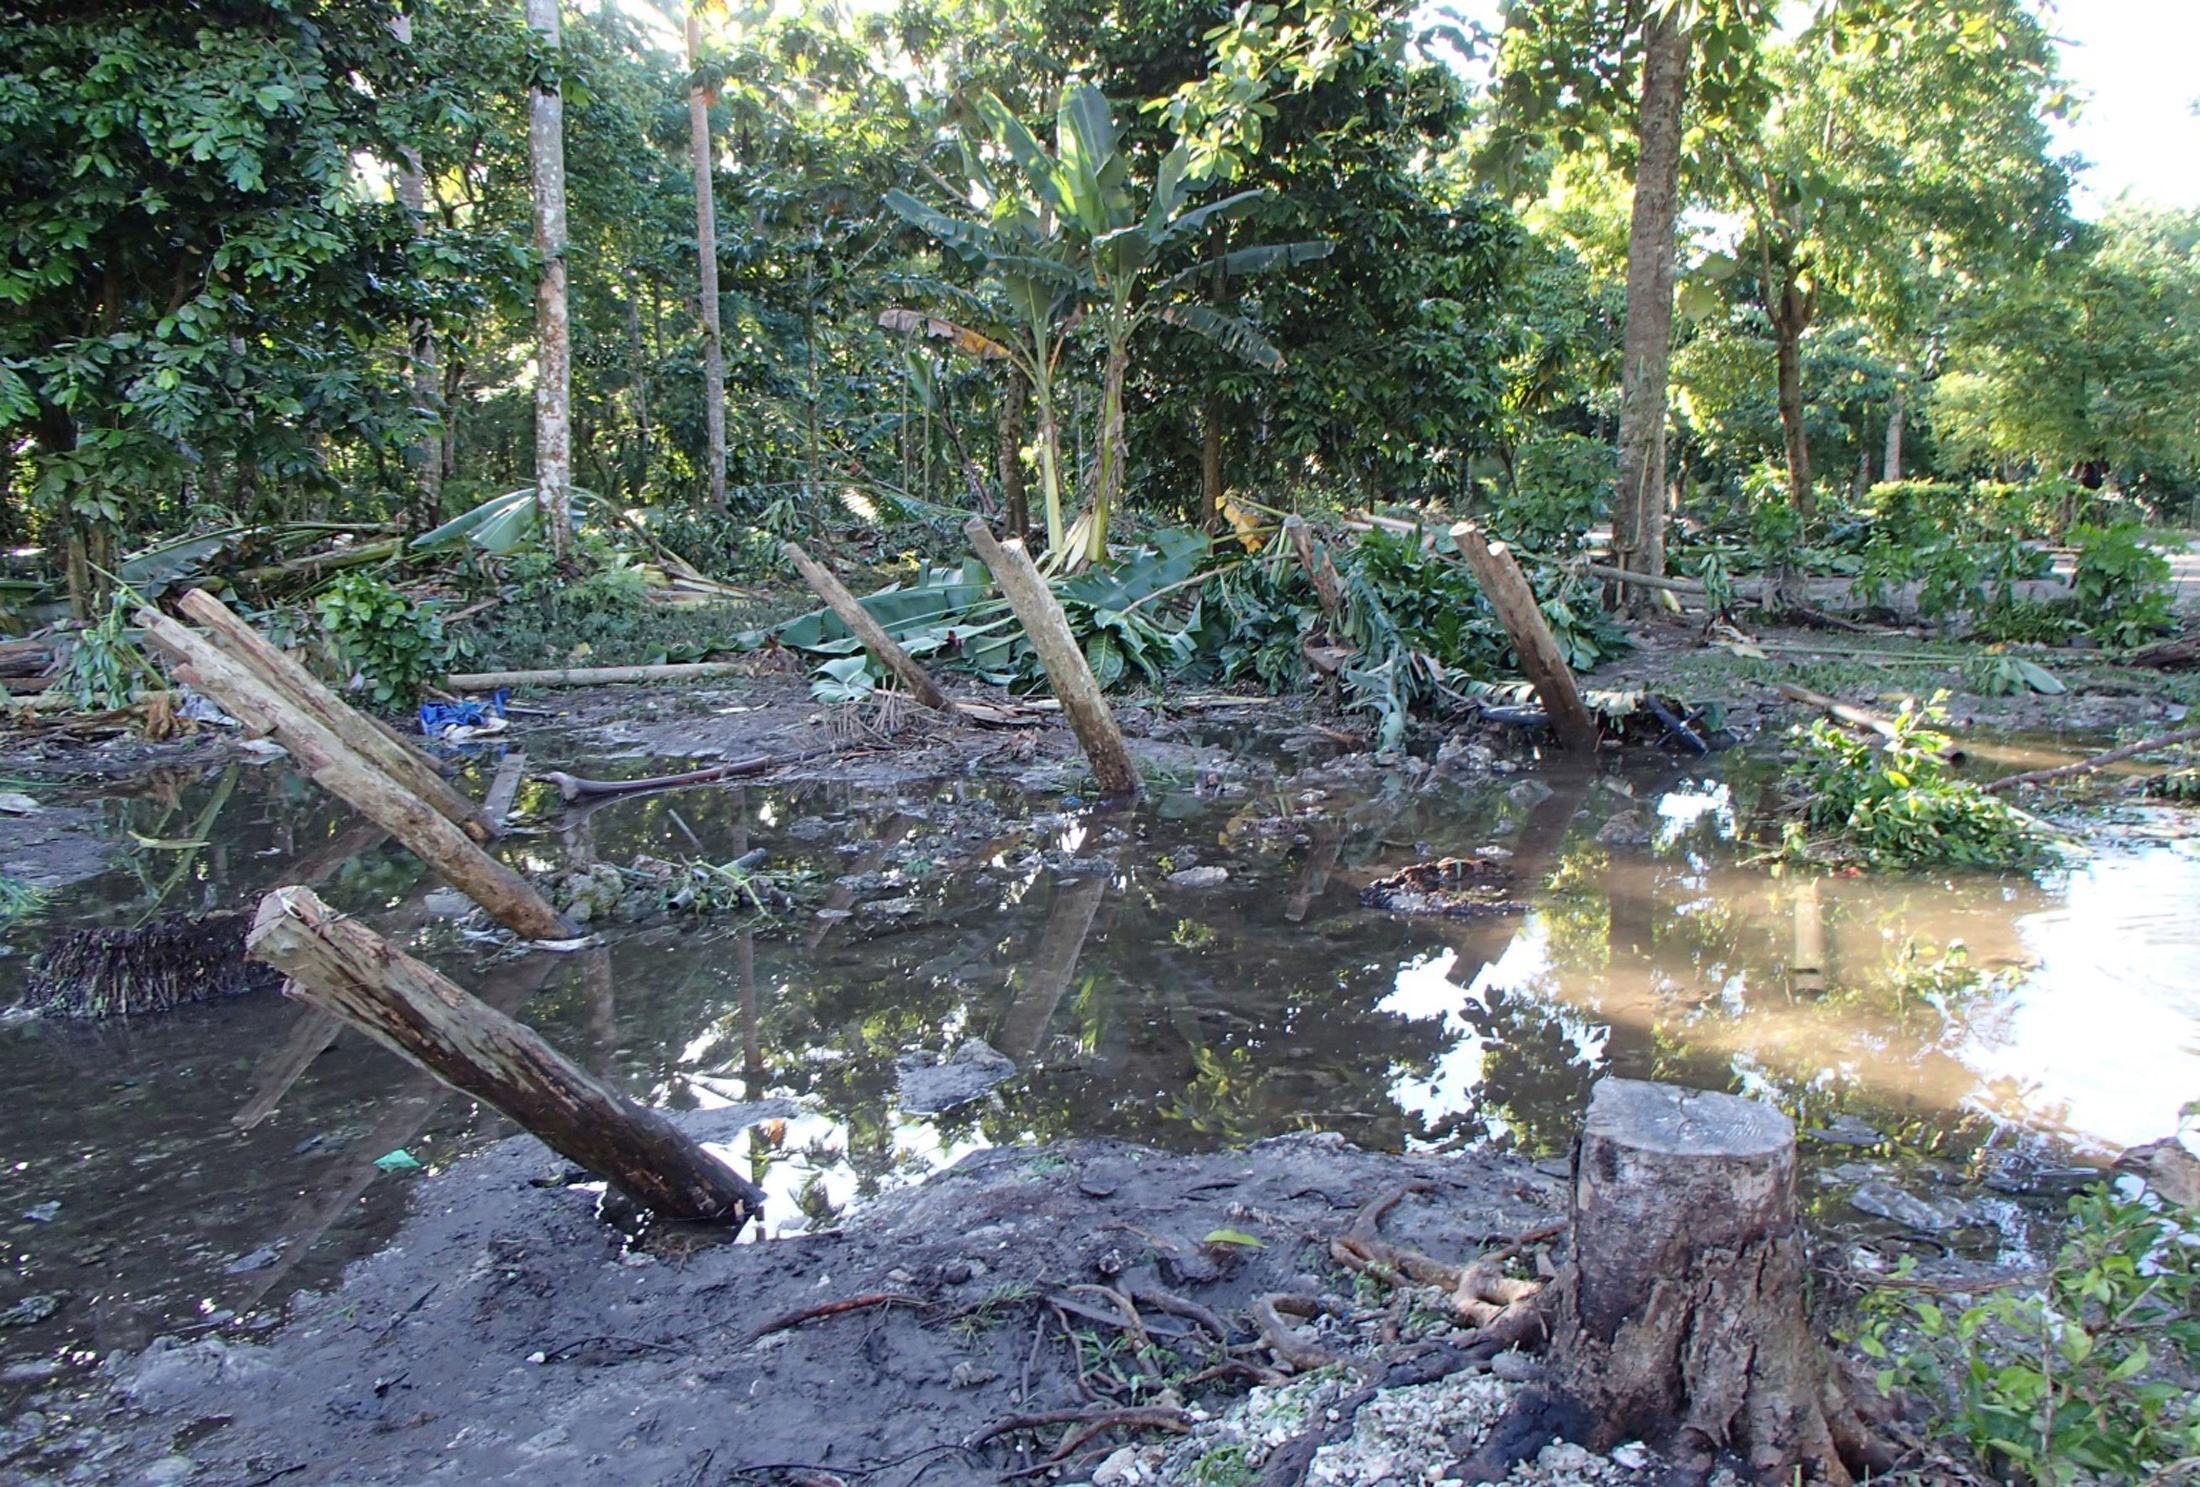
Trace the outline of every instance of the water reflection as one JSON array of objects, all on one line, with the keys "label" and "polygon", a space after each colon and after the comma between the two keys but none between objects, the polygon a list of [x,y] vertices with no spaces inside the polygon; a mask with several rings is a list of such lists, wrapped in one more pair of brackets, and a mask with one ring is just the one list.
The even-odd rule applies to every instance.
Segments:
[{"label": "water reflection", "polygon": [[[46,926],[135,922],[156,908],[237,906],[304,873],[636,1095],[673,1108],[785,1099],[790,1116],[745,1134],[730,1153],[771,1195],[776,1230],[808,1228],[985,1145],[1094,1134],[1199,1149],[1315,1126],[1393,1150],[1499,1137],[1536,1152],[1561,1148],[1602,1071],[1767,1094],[1815,1123],[1845,1112],[1960,1165],[2031,1131],[2097,1150],[2163,1134],[2200,1080],[2199,857],[2188,843],[2150,843],[2045,879],[1795,878],[1743,863],[1732,841],[1749,792],[1730,778],[1541,776],[1531,782],[1376,773],[1349,787],[1327,779],[1231,800],[1197,788],[1161,792],[1134,810],[1094,812],[962,777],[907,790],[720,788],[609,802],[574,820],[537,786],[524,802],[546,823],[505,848],[531,867],[769,850],[775,868],[807,877],[802,908],[780,923],[697,920],[612,924],[603,949],[493,964],[431,913],[418,869],[283,770],[168,778],[149,794],[100,804],[113,833],[207,841],[205,849],[149,848],[55,904]],[[10,1337],[10,1351],[137,1346],[156,1328],[323,1282],[392,1227],[408,1182],[373,1165],[400,1146],[432,1165],[505,1126],[291,1005],[265,1000],[196,1008],[138,1026],[0,1028],[0,1157],[10,1168],[11,1293],[66,1296],[55,1321]],[[1455,920],[1394,917],[1361,907],[1359,888],[1415,859],[1500,850],[1527,911]],[[933,1116],[903,1108],[896,1062],[915,1049],[943,1055],[976,1036],[1014,1060],[1016,1073],[981,1098]],[[12,1218],[48,1199],[63,1205],[47,1225]],[[20,975],[22,955],[0,960],[0,984]]]}]

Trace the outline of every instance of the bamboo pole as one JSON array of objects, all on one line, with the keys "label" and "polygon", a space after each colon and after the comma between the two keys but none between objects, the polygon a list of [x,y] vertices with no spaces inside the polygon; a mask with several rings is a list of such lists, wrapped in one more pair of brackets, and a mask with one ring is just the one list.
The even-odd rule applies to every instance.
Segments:
[{"label": "bamboo pole", "polygon": [[478,841],[489,841],[497,831],[484,812],[449,783],[431,762],[382,723],[348,706],[292,657],[270,643],[208,591],[190,591],[180,601],[180,608],[199,625],[238,663],[351,749]]},{"label": "bamboo pole", "polygon": [[1476,522],[1460,522],[1451,529],[1452,538],[1511,639],[1523,670],[1538,694],[1562,744],[1571,751],[1594,751],[1600,739],[1599,725],[1581,699],[1571,671],[1520,567],[1504,545],[1490,543]]},{"label": "bamboo pole", "polygon": [[2108,765],[2167,748],[2200,741],[2200,727],[2189,727],[2108,750],[2077,762],[2056,767],[2006,776],[1986,784],[1983,788],[1990,793],[2000,793],[2017,787],[2092,773]]},{"label": "bamboo pole", "polygon": [[149,608],[137,616],[149,642],[179,663],[178,677],[260,732],[274,734],[313,781],[395,836],[452,885],[467,893],[499,922],[529,939],[568,939],[576,932],[525,877],[493,858],[462,831],[345,746],[342,740],[292,705],[257,676],[180,623]]},{"label": "bamboo pole", "polygon": [[656,1112],[638,1106],[571,1063],[533,1031],[500,1013],[362,926],[330,910],[307,888],[283,888],[263,899],[248,941],[248,953],[291,977],[291,995],[338,1015],[370,1037],[460,1091],[488,1103],[646,1208],[668,1217],[743,1225],[762,1210],[763,1193]]},{"label": "bamboo pole", "polygon": [[523,687],[574,687],[638,682],[681,681],[736,674],[750,668],[740,662],[683,663],[450,674],[444,684],[448,690],[480,692]]},{"label": "bamboo pole", "polygon": [[860,643],[925,706],[941,712],[953,711],[950,699],[930,673],[890,637],[883,627],[827,567],[810,556],[800,545],[789,541],[781,549],[807,584]]},{"label": "bamboo pole", "polygon": [[971,518],[963,528],[978,555],[991,572],[1028,636],[1104,792],[1116,795],[1134,795],[1141,784],[1116,721],[1058,603],[1017,538],[998,542],[982,519]]}]

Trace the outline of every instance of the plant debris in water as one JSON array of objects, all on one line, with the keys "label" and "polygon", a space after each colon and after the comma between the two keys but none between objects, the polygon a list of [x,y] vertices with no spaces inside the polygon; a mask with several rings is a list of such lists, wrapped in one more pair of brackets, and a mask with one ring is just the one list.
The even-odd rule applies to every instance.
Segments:
[{"label": "plant debris in water", "polygon": [[1395,913],[1463,917],[1527,913],[1527,903],[1503,896],[1511,887],[1510,876],[1499,861],[1483,858],[1446,857],[1439,860],[1414,864],[1367,885],[1360,894],[1362,905]]},{"label": "plant debris in water", "polygon": [[32,965],[23,1006],[47,1016],[96,1019],[166,1011],[181,1004],[277,988],[283,979],[276,970],[244,958],[249,921],[240,914],[169,916],[141,928],[80,930],[63,935]]}]

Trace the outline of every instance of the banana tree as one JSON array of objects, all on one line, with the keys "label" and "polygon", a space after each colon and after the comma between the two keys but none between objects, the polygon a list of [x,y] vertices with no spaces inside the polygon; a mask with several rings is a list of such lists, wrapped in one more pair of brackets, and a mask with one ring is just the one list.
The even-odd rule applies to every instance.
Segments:
[{"label": "banana tree", "polygon": [[1133,339],[1153,319],[1192,330],[1266,370],[1281,369],[1284,355],[1249,322],[1190,296],[1198,286],[1300,264],[1327,255],[1331,244],[1315,240],[1239,248],[1169,274],[1159,268],[1168,251],[1248,212],[1264,198],[1260,190],[1243,191],[1202,206],[1187,205],[1201,183],[1190,176],[1190,150],[1180,141],[1163,159],[1140,207],[1130,182],[1130,164],[1109,106],[1098,88],[1079,81],[1068,88],[1058,111],[1055,148],[1051,152],[989,91],[974,97],[975,110],[1019,171],[1023,192],[996,191],[973,155],[968,165],[994,210],[989,224],[953,217],[898,191],[887,194],[888,206],[977,266],[999,285],[1020,323],[1017,362],[1030,378],[1041,421],[1040,460],[1051,547],[1064,548],[1053,399],[1059,353],[1079,312],[1090,312],[1101,326],[1103,342],[1101,421],[1092,504],[1065,556],[1073,566],[1105,556],[1108,519],[1122,492],[1126,457],[1123,398]]}]

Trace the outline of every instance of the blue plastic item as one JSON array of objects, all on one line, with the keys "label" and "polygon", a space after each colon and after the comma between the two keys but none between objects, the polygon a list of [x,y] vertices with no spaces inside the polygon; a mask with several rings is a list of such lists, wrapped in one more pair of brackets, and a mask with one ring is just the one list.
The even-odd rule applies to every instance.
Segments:
[{"label": "blue plastic item", "polygon": [[509,694],[508,689],[500,689],[487,699],[452,702],[423,701],[419,707],[420,732],[429,737],[440,737],[445,729],[456,726],[477,727],[491,720],[504,717]]}]

